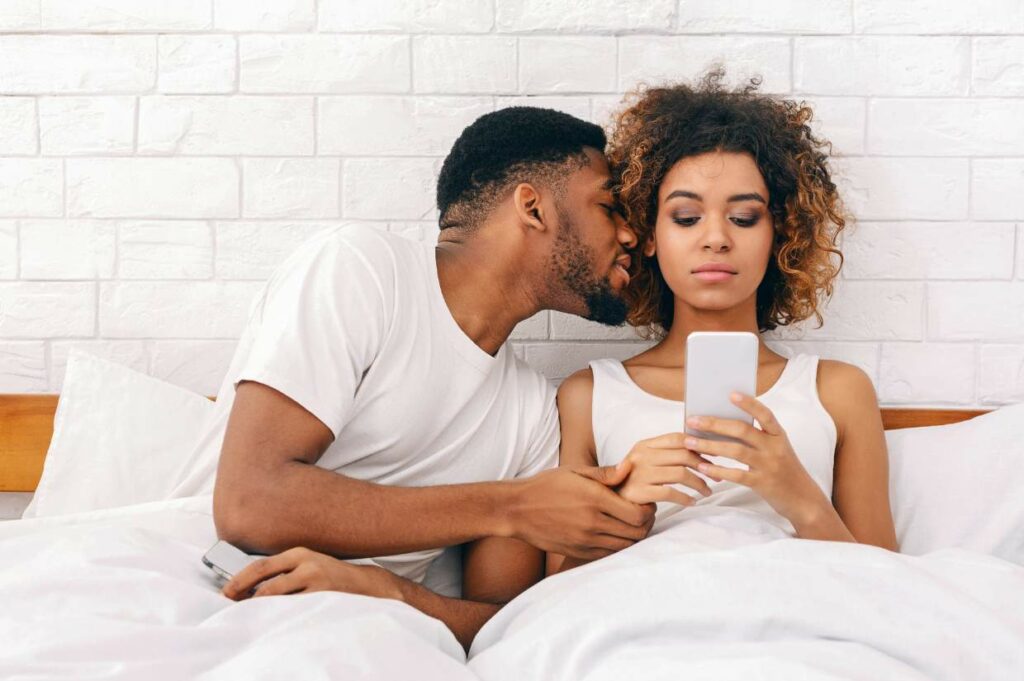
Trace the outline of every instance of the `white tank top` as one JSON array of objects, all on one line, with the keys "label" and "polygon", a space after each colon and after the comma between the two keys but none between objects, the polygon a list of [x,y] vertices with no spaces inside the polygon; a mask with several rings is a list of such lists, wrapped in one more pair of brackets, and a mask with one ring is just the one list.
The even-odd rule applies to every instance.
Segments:
[{"label": "white tank top", "polygon": [[[598,465],[615,465],[628,454],[636,442],[671,432],[681,432],[684,428],[684,402],[658,397],[643,390],[633,381],[620,361],[612,359],[603,359],[590,362],[594,380],[592,407],[592,423]],[[758,398],[774,415],[787,434],[792,447],[807,471],[830,500],[832,496],[833,468],[837,434],[834,422],[819,399],[816,382],[818,357],[802,354],[789,359],[777,382]],[[792,524],[778,513],[754,491],[736,483],[706,479],[712,491],[711,496],[704,498],[688,487],[678,486],[681,491],[698,499],[697,505],[689,508],[666,502],[658,504],[654,532],[670,516],[680,513],[685,517],[699,518],[713,524],[742,525],[744,529],[758,533],[777,533],[778,529],[791,536],[796,534]],[[713,463],[735,467],[744,465],[730,459],[708,456]],[[764,530],[764,520],[772,526]]]}]

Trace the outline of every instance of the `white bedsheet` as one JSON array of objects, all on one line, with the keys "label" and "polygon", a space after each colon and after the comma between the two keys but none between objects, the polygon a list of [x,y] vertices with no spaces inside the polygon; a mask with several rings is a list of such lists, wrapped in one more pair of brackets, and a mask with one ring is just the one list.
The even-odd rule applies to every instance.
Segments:
[{"label": "white bedsheet", "polygon": [[1020,681],[1024,678],[1024,567],[975,552],[946,550],[914,558],[863,545],[783,539],[753,519],[735,516],[688,520],[679,515],[657,534],[619,554],[545,580],[508,605],[480,631],[471,651],[469,667],[486,681],[537,679],[584,681],[633,679],[740,680],[855,679],[869,681],[915,680]]},{"label": "white bedsheet", "polygon": [[465,655],[455,638],[442,623],[398,602],[337,593],[325,593],[256,599],[235,603],[223,597],[200,557],[215,540],[208,497],[197,497],[66,516],[0,523],[0,679],[402,679],[458,681],[474,678],[465,666]]}]

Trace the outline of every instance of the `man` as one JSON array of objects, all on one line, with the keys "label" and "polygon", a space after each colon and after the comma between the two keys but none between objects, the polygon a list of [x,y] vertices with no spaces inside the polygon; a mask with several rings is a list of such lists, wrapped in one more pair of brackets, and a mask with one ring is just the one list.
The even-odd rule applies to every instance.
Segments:
[{"label": "man", "polygon": [[[615,211],[601,128],[555,111],[518,106],[483,116],[462,133],[442,167],[437,192],[441,232],[436,249],[369,228],[349,227],[333,231],[304,245],[282,265],[255,306],[218,400],[225,427],[214,492],[214,517],[220,537],[255,552],[286,551],[255,563],[224,588],[231,598],[270,594],[330,589],[401,599],[446,622],[466,648],[481,625],[506,602],[543,576],[543,551],[594,559],[643,539],[650,527],[651,509],[626,502],[610,488],[624,481],[628,469],[556,469],[559,432],[552,386],[517,357],[506,342],[515,324],[544,309],[560,310],[610,324],[622,324],[627,310],[621,297],[635,237]],[[444,547],[465,545],[461,598],[442,595],[420,584]],[[378,557],[367,566],[331,559]]]}]

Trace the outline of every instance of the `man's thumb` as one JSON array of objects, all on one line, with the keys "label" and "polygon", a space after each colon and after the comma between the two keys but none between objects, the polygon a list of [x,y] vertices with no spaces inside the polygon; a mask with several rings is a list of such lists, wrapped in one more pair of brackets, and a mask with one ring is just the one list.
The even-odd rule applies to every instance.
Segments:
[{"label": "man's thumb", "polygon": [[617,465],[613,466],[608,466],[590,467],[579,469],[579,473],[587,477],[603,484],[609,487],[614,487],[623,483],[628,476],[630,469],[628,462],[625,459]]}]

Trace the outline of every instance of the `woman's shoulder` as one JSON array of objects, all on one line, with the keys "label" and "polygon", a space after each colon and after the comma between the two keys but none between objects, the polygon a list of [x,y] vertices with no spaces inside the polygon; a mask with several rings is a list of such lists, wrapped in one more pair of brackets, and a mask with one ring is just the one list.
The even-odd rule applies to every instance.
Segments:
[{"label": "woman's shoulder", "polygon": [[557,400],[560,407],[564,404],[575,404],[584,400],[589,405],[593,394],[594,380],[593,370],[588,366],[572,374],[563,380],[557,391]]},{"label": "woman's shoulder", "polygon": [[832,416],[840,431],[844,430],[844,426],[850,423],[862,421],[865,415],[878,412],[878,403],[874,386],[871,379],[865,371],[855,365],[837,360],[821,359],[818,364],[817,386],[821,403]]}]

